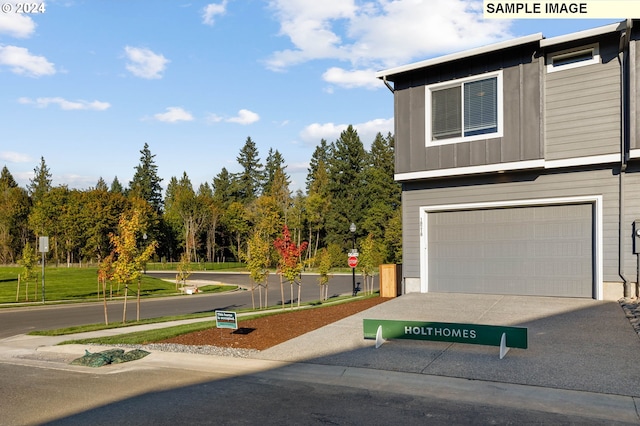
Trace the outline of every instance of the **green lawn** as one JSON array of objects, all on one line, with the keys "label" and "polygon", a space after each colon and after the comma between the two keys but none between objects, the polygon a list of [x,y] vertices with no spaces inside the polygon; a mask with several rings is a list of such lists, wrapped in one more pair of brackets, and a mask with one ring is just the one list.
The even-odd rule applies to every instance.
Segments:
[{"label": "green lawn", "polygon": [[[74,267],[70,268],[62,267],[45,267],[45,301],[94,301],[99,298],[98,291],[102,294],[102,289],[98,287],[97,272],[97,267]],[[0,267],[0,304],[10,304],[30,302],[42,303],[42,284],[41,269],[37,269],[37,277],[27,284],[22,280],[18,291],[18,276],[22,271],[22,267]],[[141,297],[169,295],[176,294],[176,287],[175,282],[169,282],[143,275],[141,283]],[[107,283],[107,297],[118,297],[124,295],[124,287],[115,283]],[[137,283],[129,286],[129,296],[134,295],[137,289]],[[210,289],[205,286],[204,291],[220,291],[220,289]]]}]

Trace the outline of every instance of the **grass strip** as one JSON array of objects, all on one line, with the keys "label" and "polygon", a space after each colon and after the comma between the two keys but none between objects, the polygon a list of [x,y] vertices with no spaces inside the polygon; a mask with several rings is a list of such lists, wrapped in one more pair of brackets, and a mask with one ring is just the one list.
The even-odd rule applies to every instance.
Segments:
[{"label": "grass strip", "polygon": [[[129,344],[147,344],[175,337],[180,335],[212,328],[216,326],[215,321],[203,321],[201,322],[165,327],[152,330],[148,330],[118,335],[83,339],[70,340],[59,343],[60,345],[69,344],[102,344],[106,345]],[[301,306],[301,308],[312,309],[320,309],[324,307],[380,296],[377,292],[372,295],[358,296],[359,297],[345,296],[341,297],[340,300],[333,300],[327,303],[310,302]],[[248,320],[276,314],[290,312],[290,309],[275,308],[270,310],[257,312],[250,314],[245,310],[246,315],[238,316],[238,323]]]}]

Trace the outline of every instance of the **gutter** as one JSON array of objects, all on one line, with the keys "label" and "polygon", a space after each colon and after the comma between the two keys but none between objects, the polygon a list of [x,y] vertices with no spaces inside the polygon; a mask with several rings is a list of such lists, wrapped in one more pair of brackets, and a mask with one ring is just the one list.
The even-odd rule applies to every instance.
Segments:
[{"label": "gutter", "polygon": [[620,151],[621,155],[620,162],[619,187],[619,259],[618,272],[619,276],[623,281],[623,295],[625,298],[630,296],[630,285],[629,281],[625,275],[625,256],[624,243],[627,236],[625,229],[625,203],[624,178],[626,173],[628,156],[627,147],[629,118],[628,97],[628,84],[629,76],[628,69],[629,47],[633,20],[629,18],[626,22],[623,33],[621,34],[618,57],[619,57],[621,72],[621,81],[620,85],[621,97],[621,130]]}]

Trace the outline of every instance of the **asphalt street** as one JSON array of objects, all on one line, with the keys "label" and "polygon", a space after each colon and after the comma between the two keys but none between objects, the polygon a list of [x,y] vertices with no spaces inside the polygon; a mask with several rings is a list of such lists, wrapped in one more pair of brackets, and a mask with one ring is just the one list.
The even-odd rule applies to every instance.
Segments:
[{"label": "asphalt street", "polygon": [[[43,330],[98,323],[104,322],[104,310],[101,302],[75,304],[34,306],[18,308],[8,308],[0,309],[0,339],[19,334],[24,334],[34,330]],[[147,299],[141,299],[140,315],[141,319],[206,312],[213,312],[217,310],[233,310],[248,309],[252,308],[251,291],[241,290],[227,293],[188,295]],[[198,272],[190,276],[190,281],[212,281],[243,286],[250,286],[248,274],[228,273]],[[352,287],[352,277],[348,275],[334,275],[329,282],[330,295],[350,294]],[[301,301],[319,300],[319,291],[317,283],[317,276],[309,274],[303,277]],[[123,312],[123,300],[108,301],[108,317],[110,322],[122,322]],[[274,280],[269,287],[268,301],[270,306],[282,304],[280,284]],[[134,320],[136,316],[136,297],[130,297],[127,304],[127,320]],[[168,279],[175,276],[175,272],[149,272],[150,275]],[[285,288],[285,302],[289,302],[290,289],[288,284]],[[258,305],[258,296],[256,290],[255,297]],[[297,297],[297,289],[294,289],[294,296]]]},{"label": "asphalt street", "polygon": [[[537,410],[523,403],[521,407],[502,406],[498,400],[483,403],[459,401],[447,394],[439,398],[419,394],[407,395],[390,385],[388,390],[330,385],[316,382],[310,376],[305,382],[277,378],[275,374],[256,374],[232,377],[221,374],[168,369],[132,369],[113,374],[94,374],[0,364],[0,425],[48,424],[53,425],[172,425],[179,424],[270,425],[300,424],[309,425],[373,425],[532,424],[571,424],[590,425],[603,424],[601,420],[573,413],[565,414]],[[613,420],[606,424],[629,424]]]},{"label": "asphalt street", "polygon": [[[70,361],[90,352],[99,352],[105,347],[82,344],[56,345],[71,336],[49,337],[20,335],[0,340],[0,425],[31,424],[339,424],[640,424],[638,384],[640,373],[633,367],[640,345],[638,337],[618,302],[585,299],[431,293],[427,294],[407,294],[245,358],[153,350],[148,356],[133,362],[94,368],[69,365]],[[410,341],[391,339],[377,349],[374,341],[363,338],[363,320],[368,318],[527,327],[529,344],[527,349],[514,348],[501,360],[496,347],[461,343]],[[78,338],[124,332],[116,329],[72,336]],[[159,324],[133,327],[147,330]]]}]

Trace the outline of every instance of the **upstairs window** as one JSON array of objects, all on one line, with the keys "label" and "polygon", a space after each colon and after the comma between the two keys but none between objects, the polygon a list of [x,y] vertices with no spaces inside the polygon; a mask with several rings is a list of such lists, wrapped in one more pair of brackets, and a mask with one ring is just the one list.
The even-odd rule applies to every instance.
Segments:
[{"label": "upstairs window", "polygon": [[598,44],[594,44],[576,49],[562,51],[547,55],[547,72],[554,72],[594,64],[600,63],[600,58]]},{"label": "upstairs window", "polygon": [[459,142],[501,136],[502,100],[502,73],[498,72],[467,79],[463,79],[427,87],[427,142],[434,145]]}]

